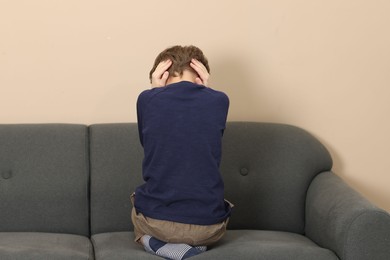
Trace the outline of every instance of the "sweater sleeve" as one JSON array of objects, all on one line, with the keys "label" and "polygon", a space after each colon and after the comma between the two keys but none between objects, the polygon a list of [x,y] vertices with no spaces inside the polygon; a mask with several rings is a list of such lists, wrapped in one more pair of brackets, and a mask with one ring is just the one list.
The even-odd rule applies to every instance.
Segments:
[{"label": "sweater sleeve", "polygon": [[136,108],[137,106],[137,119],[139,136],[140,142],[143,147],[143,132],[142,134],[143,126],[143,113],[145,109],[147,96],[149,91],[147,90],[145,91],[144,91],[138,96],[137,103]]},{"label": "sweater sleeve", "polygon": [[221,93],[223,94],[221,99],[223,115],[224,115],[224,127],[222,131],[222,136],[223,136],[225,128],[226,128],[226,124],[230,102],[229,98],[225,93]]}]

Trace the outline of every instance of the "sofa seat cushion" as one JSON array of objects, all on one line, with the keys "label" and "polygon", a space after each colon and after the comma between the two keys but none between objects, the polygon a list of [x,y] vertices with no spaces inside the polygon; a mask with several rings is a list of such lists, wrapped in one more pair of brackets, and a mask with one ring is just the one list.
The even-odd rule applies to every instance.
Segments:
[{"label": "sofa seat cushion", "polygon": [[305,236],[294,233],[274,231],[244,230],[229,230],[222,240],[218,242],[215,246],[205,253],[205,257],[207,253],[207,259],[252,259],[261,260],[265,259],[280,260],[295,259],[306,260],[310,260],[314,259],[319,260],[334,260],[339,259],[332,251],[320,247]]},{"label": "sofa seat cushion", "polygon": [[106,259],[109,260],[116,260],[139,259],[150,259],[161,260],[162,258],[149,254],[144,251],[143,247],[134,242],[134,232],[112,232],[110,233],[102,233],[93,235],[91,238],[93,244],[95,255],[95,259],[98,260]]},{"label": "sofa seat cushion", "polygon": [[[229,230],[221,241],[220,241],[206,252],[190,259],[254,259],[258,260],[265,259],[281,260],[288,259],[313,260],[311,259],[322,260],[334,260],[339,259],[332,251],[319,247],[309,239],[304,236],[292,233],[272,231],[246,230]],[[103,233],[92,236],[92,240],[95,250],[95,256],[96,260],[109,259],[161,259],[149,254],[144,251],[142,247],[133,242],[134,236],[132,232],[114,232],[112,233]]]},{"label": "sofa seat cushion", "polygon": [[65,234],[47,233],[21,232],[0,232],[0,259],[5,260],[39,260],[43,259],[60,260],[70,259],[74,260],[83,259],[93,259],[93,249],[90,240],[86,237],[78,235]]}]

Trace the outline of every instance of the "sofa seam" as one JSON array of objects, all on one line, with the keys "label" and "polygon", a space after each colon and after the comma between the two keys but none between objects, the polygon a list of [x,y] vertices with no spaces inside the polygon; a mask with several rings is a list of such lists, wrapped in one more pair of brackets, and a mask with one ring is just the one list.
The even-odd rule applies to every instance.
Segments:
[{"label": "sofa seam", "polygon": [[88,208],[87,210],[88,214],[88,235],[90,238],[91,234],[91,171],[90,152],[90,130],[89,126],[86,126],[85,137],[85,143],[86,147],[85,152],[85,160],[87,172],[87,186],[86,188]]}]

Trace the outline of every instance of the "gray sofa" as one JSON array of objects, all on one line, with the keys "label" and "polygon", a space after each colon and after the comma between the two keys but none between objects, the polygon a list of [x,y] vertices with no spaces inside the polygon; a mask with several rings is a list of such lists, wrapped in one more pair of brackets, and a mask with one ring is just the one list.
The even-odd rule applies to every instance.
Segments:
[{"label": "gray sofa", "polygon": [[[130,218],[131,205],[129,196],[142,181],[141,174],[142,149],[139,144],[136,124],[132,123],[117,124],[99,124],[90,126],[65,124],[0,125],[0,259],[161,259],[147,253],[133,242],[132,225]],[[297,127],[279,124],[242,122],[229,122],[224,136],[221,172],[225,181],[226,198],[235,204],[228,231],[224,238],[206,252],[192,259],[328,259],[358,260],[363,259],[390,259],[390,217],[388,213],[374,206],[347,185],[331,171],[332,159],[323,145],[309,133]]]}]

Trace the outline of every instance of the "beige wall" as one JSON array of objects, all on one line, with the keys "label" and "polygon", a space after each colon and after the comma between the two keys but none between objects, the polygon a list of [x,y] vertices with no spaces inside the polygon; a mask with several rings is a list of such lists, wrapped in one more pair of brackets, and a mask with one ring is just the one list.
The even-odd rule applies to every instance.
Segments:
[{"label": "beige wall", "polygon": [[164,48],[176,44],[195,44],[204,50],[209,59],[213,74],[212,87],[226,92],[231,98],[230,120],[246,120],[288,123],[305,128],[319,138],[331,151],[335,162],[334,171],[378,205],[390,211],[390,46],[390,0],[272,0],[267,1],[205,0],[182,1],[178,0],[125,1],[113,0],[0,0],[0,123],[31,123],[54,122],[76,123],[127,122],[136,120],[135,105],[137,95],[149,86],[148,72],[156,55]]}]

